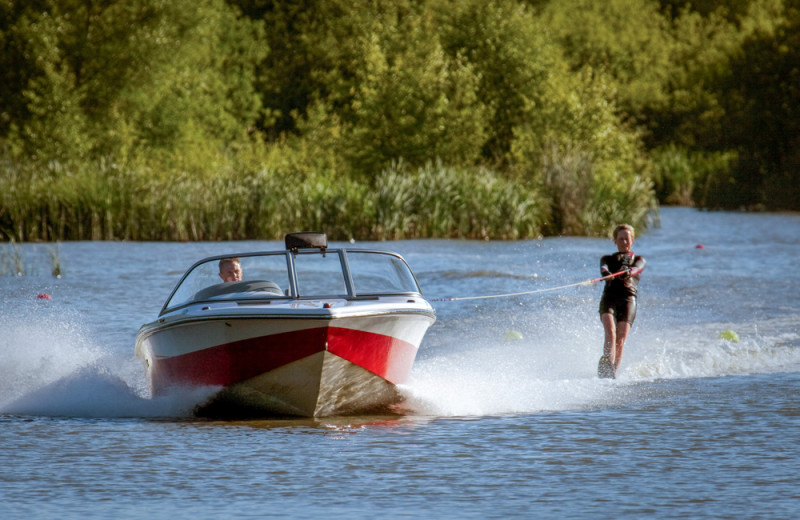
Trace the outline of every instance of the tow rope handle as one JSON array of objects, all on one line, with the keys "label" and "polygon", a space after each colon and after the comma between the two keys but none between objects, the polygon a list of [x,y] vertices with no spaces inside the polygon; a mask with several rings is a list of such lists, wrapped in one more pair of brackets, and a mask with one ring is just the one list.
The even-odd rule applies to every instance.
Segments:
[{"label": "tow rope handle", "polygon": [[[609,280],[621,275],[626,274],[627,271],[623,270],[612,274],[606,275],[606,276],[590,280],[591,283],[596,283],[596,282]],[[629,270],[631,276],[636,276],[640,274],[645,268],[633,268]]]}]

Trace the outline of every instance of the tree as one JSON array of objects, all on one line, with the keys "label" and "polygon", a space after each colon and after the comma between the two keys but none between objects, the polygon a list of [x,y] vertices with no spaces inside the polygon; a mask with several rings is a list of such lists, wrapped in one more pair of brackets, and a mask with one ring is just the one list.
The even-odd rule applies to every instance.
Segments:
[{"label": "tree", "polygon": [[439,15],[442,20],[442,41],[445,49],[453,56],[464,56],[480,79],[478,97],[486,107],[490,118],[487,137],[482,150],[485,159],[507,165],[516,127],[527,125],[547,108],[549,78],[566,72],[559,50],[549,37],[545,26],[532,10],[515,1],[486,2],[481,0],[454,1],[437,3]]},{"label": "tree", "polygon": [[165,3],[155,0],[120,0],[105,2],[78,0],[42,0],[30,5],[11,1],[3,4],[2,33],[6,51],[3,65],[17,71],[3,94],[1,137],[8,139],[29,153],[61,159],[103,154],[123,154],[138,147],[169,149],[187,141],[207,140],[211,143],[226,142],[243,133],[259,113],[260,102],[253,87],[255,65],[265,56],[261,26],[238,16],[223,0],[177,0]]},{"label": "tree", "polygon": [[369,0],[230,0],[252,19],[264,24],[270,54],[259,66],[257,84],[265,109],[259,125],[272,139],[287,132],[297,132],[297,120],[308,116],[309,107],[321,101],[336,113],[353,98],[350,89],[355,73],[354,69],[361,57],[357,42],[369,35],[374,27],[379,27],[387,16],[391,22],[391,14],[411,9],[408,0],[376,2]]},{"label": "tree", "polygon": [[739,159],[730,182],[721,184],[719,198],[711,199],[708,203],[725,207],[750,207],[759,206],[771,209],[800,209],[800,101],[800,2],[794,0],[786,2],[785,21],[773,32],[758,32],[743,44],[741,55],[733,60],[730,73],[721,93],[726,109],[724,145],[739,150]]},{"label": "tree", "polygon": [[616,92],[614,100],[624,119],[631,120],[637,124],[647,124],[643,119],[646,110],[661,110],[665,108],[668,99],[666,87],[671,69],[671,41],[667,19],[660,12],[658,3],[654,0],[609,0],[601,3],[590,0],[564,0],[549,3],[542,13],[555,38],[561,45],[574,70],[588,67],[596,74],[605,74],[613,87],[608,92]]},{"label": "tree", "polygon": [[412,0],[394,1],[372,1],[310,0],[299,6],[295,2],[279,1],[246,7],[245,12],[261,15],[270,29],[269,36],[274,52],[264,64],[262,85],[266,108],[277,116],[274,125],[264,128],[273,137],[287,133],[296,134],[318,149],[321,157],[334,148],[352,172],[371,178],[397,159],[415,167],[440,159],[448,164],[471,164],[477,159],[485,136],[486,119],[482,101],[477,96],[479,77],[464,57],[446,52],[440,40],[441,25],[426,2]]},{"label": "tree", "polygon": [[475,164],[484,141],[487,122],[484,106],[478,98],[479,77],[463,57],[447,55],[439,42],[437,25],[432,18],[423,14],[407,14],[395,24],[360,41],[361,59],[355,69],[352,101],[344,112],[344,119],[348,121],[351,143],[348,154],[357,170],[375,173],[400,158],[411,166],[418,167],[439,159],[452,166]]}]

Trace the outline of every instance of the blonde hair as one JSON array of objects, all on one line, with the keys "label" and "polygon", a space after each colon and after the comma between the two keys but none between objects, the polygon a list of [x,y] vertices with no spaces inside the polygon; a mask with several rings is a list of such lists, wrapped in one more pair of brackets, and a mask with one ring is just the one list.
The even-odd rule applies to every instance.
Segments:
[{"label": "blonde hair", "polygon": [[219,271],[221,274],[223,270],[226,265],[231,264],[236,264],[241,265],[239,258],[235,257],[232,257],[228,258],[224,258],[219,261]]},{"label": "blonde hair", "polygon": [[613,232],[612,236],[614,240],[616,240],[618,233],[626,230],[630,232],[631,238],[635,238],[635,232],[634,227],[628,224],[621,224],[616,227]]}]

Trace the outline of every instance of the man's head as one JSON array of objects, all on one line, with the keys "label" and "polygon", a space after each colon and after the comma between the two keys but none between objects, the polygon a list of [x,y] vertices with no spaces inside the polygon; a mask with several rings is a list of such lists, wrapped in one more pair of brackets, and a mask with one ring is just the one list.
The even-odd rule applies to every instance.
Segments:
[{"label": "man's head", "polygon": [[242,270],[240,262],[238,258],[225,258],[220,260],[219,265],[219,277],[225,282],[241,281],[242,277]]}]

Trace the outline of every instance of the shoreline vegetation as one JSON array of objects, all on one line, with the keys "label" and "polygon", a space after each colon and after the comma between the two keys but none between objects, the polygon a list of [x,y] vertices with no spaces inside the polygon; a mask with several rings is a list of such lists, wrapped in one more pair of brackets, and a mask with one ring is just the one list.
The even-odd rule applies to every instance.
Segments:
[{"label": "shoreline vegetation", "polygon": [[[548,203],[535,186],[513,181],[483,167],[453,168],[434,163],[411,171],[401,163],[386,168],[368,185],[349,179],[264,168],[260,163],[256,169],[228,165],[211,175],[179,175],[153,178],[151,169],[131,170],[115,165],[104,165],[63,176],[38,176],[36,171],[22,171],[3,191],[4,209],[14,226],[3,231],[16,241],[109,240],[158,241],[196,241],[262,239],[282,239],[288,229],[317,229],[325,231],[332,240],[392,240],[422,238],[519,239],[539,237],[548,228]],[[549,215],[564,214],[560,230],[573,229],[575,234],[603,235],[605,222],[632,221],[641,224],[658,217],[650,188],[641,180],[612,197],[601,200],[558,199],[562,207],[551,207]],[[582,213],[571,213],[573,207]]]},{"label": "shoreline vegetation", "polygon": [[389,240],[422,238],[519,239],[559,235],[605,236],[620,221],[644,229],[658,221],[658,205],[671,204],[711,209],[800,210],[800,104],[795,63],[800,57],[800,0],[677,1],[621,0],[588,3],[580,0],[349,0],[272,0],[115,0],[97,3],[68,0],[9,1],[0,5],[0,64],[5,79],[0,84],[0,242],[87,240],[174,241],[280,239],[287,230],[323,229],[332,240]]},{"label": "shoreline vegetation", "polygon": [[13,241],[0,244],[0,276],[14,276],[19,277],[31,275],[38,276],[42,270],[47,270],[53,278],[62,278],[62,268],[59,242],[46,245],[43,254],[40,245],[35,246],[24,252],[20,244]]}]

